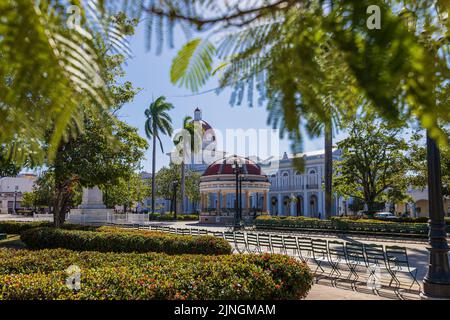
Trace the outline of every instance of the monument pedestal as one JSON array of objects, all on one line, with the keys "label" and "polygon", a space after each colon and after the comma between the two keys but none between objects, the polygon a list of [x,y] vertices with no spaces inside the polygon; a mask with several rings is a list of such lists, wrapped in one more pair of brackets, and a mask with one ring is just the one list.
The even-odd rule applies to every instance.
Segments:
[{"label": "monument pedestal", "polygon": [[81,205],[76,209],[72,209],[69,214],[68,221],[74,223],[101,222],[106,222],[108,221],[111,210],[107,209],[103,202],[103,195],[101,190],[97,186],[91,189],[84,188],[83,190],[82,201]]}]

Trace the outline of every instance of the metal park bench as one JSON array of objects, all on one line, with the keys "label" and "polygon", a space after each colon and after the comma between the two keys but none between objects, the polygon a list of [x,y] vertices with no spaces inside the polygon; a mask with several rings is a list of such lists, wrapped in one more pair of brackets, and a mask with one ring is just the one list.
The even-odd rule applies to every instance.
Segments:
[{"label": "metal park bench", "polygon": [[[258,233],[258,245],[260,249],[260,252],[272,252],[270,237],[270,236],[271,235]],[[267,250],[263,250],[264,247]]]},{"label": "metal park bench", "polygon": [[260,246],[259,248],[258,238],[257,234],[253,233],[247,233],[247,249],[248,253],[261,253]]},{"label": "metal park bench", "polygon": [[411,289],[414,284],[417,284],[420,290],[421,286],[417,280],[417,268],[411,267],[409,261],[407,253],[406,248],[397,246],[385,246],[386,261],[386,265],[392,277],[391,284],[392,280],[397,284],[397,288],[400,288],[401,282],[398,276],[399,273],[410,275],[413,279],[409,288]]},{"label": "metal park bench", "polygon": [[[274,253],[276,253],[285,254],[286,252],[283,240],[283,237],[278,235],[270,235],[271,252]],[[277,250],[278,252],[275,251]]]}]

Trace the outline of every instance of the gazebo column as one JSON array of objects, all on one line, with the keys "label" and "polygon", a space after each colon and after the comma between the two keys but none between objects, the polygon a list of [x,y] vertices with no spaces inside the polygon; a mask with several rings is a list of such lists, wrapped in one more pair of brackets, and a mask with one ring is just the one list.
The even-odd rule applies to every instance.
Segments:
[{"label": "gazebo column", "polygon": [[267,191],[264,191],[263,194],[263,212],[266,212],[267,210]]},{"label": "gazebo column", "polygon": [[247,189],[245,192],[245,200],[247,212],[248,214],[250,211],[250,201],[249,192]]},{"label": "gazebo column", "polygon": [[217,196],[216,207],[216,211],[218,215],[220,213],[221,203],[221,191],[219,191],[221,190],[217,191]]}]

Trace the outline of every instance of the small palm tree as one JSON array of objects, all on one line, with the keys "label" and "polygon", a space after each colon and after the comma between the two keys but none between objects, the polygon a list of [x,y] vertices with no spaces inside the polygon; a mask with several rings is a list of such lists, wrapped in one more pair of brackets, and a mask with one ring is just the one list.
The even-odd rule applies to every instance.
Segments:
[{"label": "small palm tree", "polygon": [[161,151],[164,152],[163,146],[160,137],[161,134],[171,136],[173,131],[172,120],[166,111],[168,111],[174,108],[172,104],[166,101],[166,97],[162,96],[151,103],[149,107],[145,111],[146,120],[145,123],[145,132],[148,139],[152,139],[152,180],[151,203],[152,213],[156,212],[155,211],[155,176],[156,154],[156,140],[158,140],[160,144]]},{"label": "small palm tree", "polygon": [[174,137],[174,143],[177,147],[181,142],[183,145],[181,151],[183,159],[181,165],[181,213],[185,213],[184,203],[185,191],[185,178],[186,174],[185,163],[185,151],[187,147],[189,148],[191,153],[198,150],[195,139],[197,134],[195,126],[192,121],[192,117],[186,116],[183,120],[183,128],[188,135],[190,140],[189,144],[185,141],[182,140],[185,135],[181,134]]}]

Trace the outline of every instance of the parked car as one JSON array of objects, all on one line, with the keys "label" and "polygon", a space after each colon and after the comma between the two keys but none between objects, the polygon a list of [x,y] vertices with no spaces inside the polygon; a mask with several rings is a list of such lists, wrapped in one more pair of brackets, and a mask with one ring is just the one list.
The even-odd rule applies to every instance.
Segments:
[{"label": "parked car", "polygon": [[386,220],[394,220],[398,219],[398,217],[390,212],[378,212],[373,215],[373,216],[375,219]]}]

